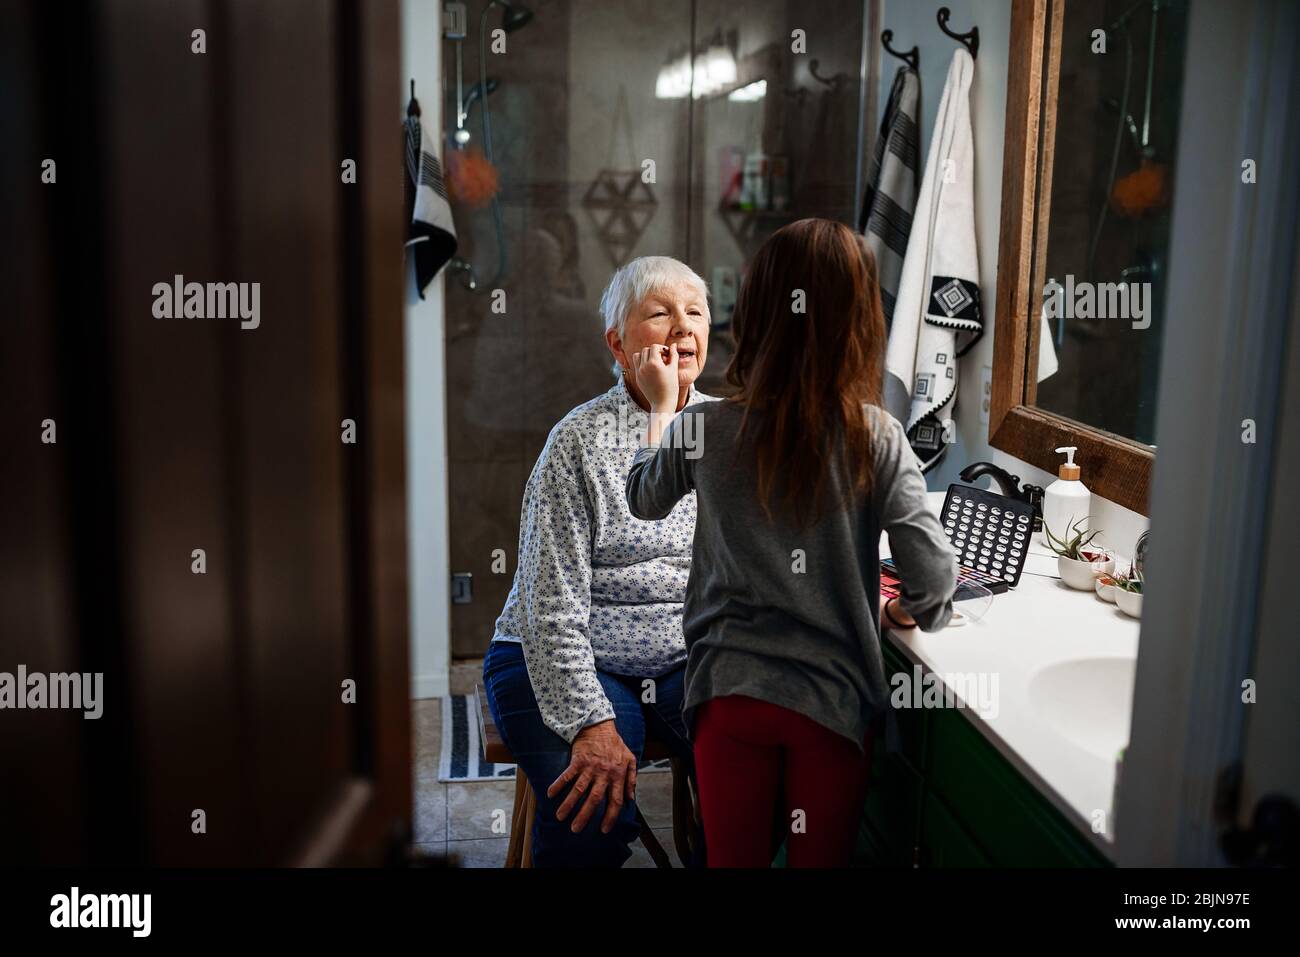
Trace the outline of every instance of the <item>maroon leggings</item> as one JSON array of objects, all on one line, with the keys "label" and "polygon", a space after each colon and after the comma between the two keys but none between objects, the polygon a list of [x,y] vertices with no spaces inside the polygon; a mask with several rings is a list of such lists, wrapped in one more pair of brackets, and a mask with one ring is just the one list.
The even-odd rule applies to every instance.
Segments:
[{"label": "maroon leggings", "polygon": [[693,743],[709,867],[769,867],[773,856],[772,843],[778,794],[783,788],[785,801],[783,830],[787,838],[787,865],[791,867],[846,867],[850,862],[865,802],[871,759],[872,734],[867,734],[862,752],[849,739],[794,711],[746,696],[726,696],[708,700],[696,710]]}]

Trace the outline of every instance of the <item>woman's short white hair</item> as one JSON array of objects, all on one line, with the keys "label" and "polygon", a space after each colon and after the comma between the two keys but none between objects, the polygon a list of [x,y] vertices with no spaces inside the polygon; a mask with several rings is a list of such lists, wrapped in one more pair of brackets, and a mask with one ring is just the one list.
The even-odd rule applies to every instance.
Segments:
[{"label": "woman's short white hair", "polygon": [[[635,259],[620,267],[613,275],[601,298],[600,307],[606,331],[616,329],[620,338],[624,335],[626,320],[632,309],[653,292],[682,283],[691,284],[707,301],[708,291],[706,282],[688,266],[672,257],[662,256],[643,256]],[[616,360],[612,369],[616,378],[621,377],[623,371]]]}]

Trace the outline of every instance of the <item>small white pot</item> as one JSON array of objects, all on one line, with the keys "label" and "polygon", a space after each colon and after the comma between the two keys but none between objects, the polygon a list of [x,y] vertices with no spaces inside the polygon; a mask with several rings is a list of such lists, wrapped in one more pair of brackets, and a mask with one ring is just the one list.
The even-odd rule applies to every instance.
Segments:
[{"label": "small white pot", "polygon": [[1106,602],[1115,603],[1116,599],[1115,595],[1118,589],[1114,584],[1107,584],[1103,583],[1102,577],[1098,576],[1095,580],[1095,590],[1098,597]]},{"label": "small white pot", "polygon": [[1108,555],[1103,560],[1091,562],[1071,559],[1058,555],[1058,571],[1063,582],[1070,588],[1087,591],[1094,590],[1096,578],[1100,575],[1114,573],[1114,558]]},{"label": "small white pot", "polygon": [[1115,601],[1122,612],[1131,617],[1140,618],[1141,614],[1143,594],[1139,592],[1133,592],[1122,589],[1115,588]]}]

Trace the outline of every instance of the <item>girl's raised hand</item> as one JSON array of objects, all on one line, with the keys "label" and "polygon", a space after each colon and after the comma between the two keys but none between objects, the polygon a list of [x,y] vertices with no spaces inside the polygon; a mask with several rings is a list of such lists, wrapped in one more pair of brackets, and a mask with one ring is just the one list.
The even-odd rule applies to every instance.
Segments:
[{"label": "girl's raised hand", "polygon": [[668,346],[654,345],[630,354],[633,371],[638,386],[650,405],[651,413],[675,413],[679,393],[678,360],[677,347],[674,343]]}]

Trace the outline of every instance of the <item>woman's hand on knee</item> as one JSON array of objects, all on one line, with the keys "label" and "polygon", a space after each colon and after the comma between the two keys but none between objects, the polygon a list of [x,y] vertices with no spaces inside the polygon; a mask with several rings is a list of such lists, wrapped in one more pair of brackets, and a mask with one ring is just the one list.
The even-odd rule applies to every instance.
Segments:
[{"label": "woman's hand on knee", "polygon": [[555,798],[570,784],[569,792],[556,811],[557,820],[564,821],[578,804],[582,804],[570,827],[576,834],[585,828],[603,800],[608,802],[600,830],[606,834],[612,829],[625,803],[635,798],[636,758],[626,746],[617,731],[614,720],[610,719],[580,730],[573,742],[569,765],[547,790],[547,797]]}]

